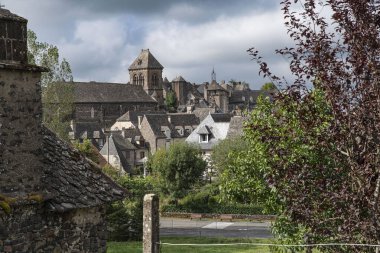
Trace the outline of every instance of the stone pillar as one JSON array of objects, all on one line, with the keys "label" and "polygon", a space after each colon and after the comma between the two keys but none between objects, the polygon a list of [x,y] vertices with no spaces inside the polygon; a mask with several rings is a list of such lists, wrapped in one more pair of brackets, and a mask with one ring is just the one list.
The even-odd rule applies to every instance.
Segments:
[{"label": "stone pillar", "polygon": [[144,196],[143,213],[143,253],[159,253],[160,246],[159,244],[159,197],[154,194],[148,194]]}]

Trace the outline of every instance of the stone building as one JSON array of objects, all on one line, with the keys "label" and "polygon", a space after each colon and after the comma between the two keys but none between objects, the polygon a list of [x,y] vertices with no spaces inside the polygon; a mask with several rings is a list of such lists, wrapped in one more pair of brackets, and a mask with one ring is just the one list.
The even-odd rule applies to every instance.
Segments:
[{"label": "stone building", "polygon": [[143,86],[130,84],[113,83],[83,82],[74,82],[74,95],[75,111],[74,120],[77,122],[88,122],[97,121],[106,127],[110,127],[117,119],[128,111],[140,111],[157,110],[157,102],[144,91]]},{"label": "stone building", "polygon": [[0,252],[83,252],[87,253],[100,252],[106,252],[106,233],[105,204],[124,198],[124,190],[103,174],[96,165],[89,161],[43,126],[41,121],[42,111],[40,83],[41,72],[45,69],[27,64],[27,20],[0,8],[0,154]]},{"label": "stone building", "polygon": [[136,172],[132,170],[142,166],[146,161],[149,150],[145,141],[138,128],[130,128],[128,129],[116,130],[112,131],[105,144],[100,151],[100,153],[108,163],[120,172],[121,175],[126,173],[131,174]]},{"label": "stone building", "polygon": [[146,114],[143,118],[139,127],[141,133],[144,138],[149,146],[150,152],[155,153],[158,149],[163,148],[167,148],[173,143],[177,141],[184,141],[199,124],[199,119],[193,114]]},{"label": "stone building", "polygon": [[129,67],[130,81],[131,84],[142,86],[146,92],[148,94],[154,98],[161,106],[164,104],[163,89],[163,82],[162,75],[163,67],[150,52],[149,49],[142,49],[140,54]]},{"label": "stone building", "polygon": [[206,117],[191,134],[187,137],[186,142],[194,144],[199,146],[201,150],[204,157],[208,157],[211,155],[212,149],[219,141],[225,139],[229,128],[229,124],[231,119],[231,115],[229,114],[215,113],[217,114],[211,114]]}]

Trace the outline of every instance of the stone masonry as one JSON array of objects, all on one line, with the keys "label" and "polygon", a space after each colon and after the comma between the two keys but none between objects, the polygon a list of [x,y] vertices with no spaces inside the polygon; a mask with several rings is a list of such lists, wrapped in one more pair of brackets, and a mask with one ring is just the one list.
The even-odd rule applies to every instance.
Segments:
[{"label": "stone masonry", "polygon": [[40,67],[27,64],[27,51],[26,42],[27,20],[0,8],[0,252],[50,253],[67,252],[82,252],[86,253],[101,252],[106,252],[106,237],[105,204],[124,198],[124,190],[103,173],[99,167],[88,160],[68,144],[60,140],[57,136],[42,125],[42,114],[40,80],[41,72],[47,70]]}]

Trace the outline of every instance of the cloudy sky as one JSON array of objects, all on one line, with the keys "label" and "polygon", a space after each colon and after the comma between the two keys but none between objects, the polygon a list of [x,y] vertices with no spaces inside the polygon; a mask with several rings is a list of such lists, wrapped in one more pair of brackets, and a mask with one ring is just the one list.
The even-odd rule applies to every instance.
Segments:
[{"label": "cloudy sky", "polygon": [[245,50],[254,46],[260,51],[277,75],[288,75],[288,60],[274,54],[274,50],[290,44],[283,22],[278,0],[115,0],[4,0],[0,2],[12,12],[29,19],[28,27],[35,31],[39,40],[59,46],[60,55],[70,61],[75,81],[129,82],[128,67],[138,55],[142,48],[148,48],[164,67],[164,75],[170,80],[181,74],[187,81],[198,83],[210,81],[212,68],[216,69],[217,81],[234,79],[249,82],[252,88],[260,88],[266,80],[258,76],[258,67]]}]

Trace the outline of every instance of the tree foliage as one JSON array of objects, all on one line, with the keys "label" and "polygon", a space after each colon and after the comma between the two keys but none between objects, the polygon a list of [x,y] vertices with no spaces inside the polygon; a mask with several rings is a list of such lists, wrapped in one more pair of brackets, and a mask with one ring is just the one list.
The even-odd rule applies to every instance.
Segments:
[{"label": "tree foliage", "polygon": [[149,158],[148,163],[148,167],[152,174],[158,180],[160,188],[164,194],[169,195],[175,200],[185,196],[188,191],[200,180],[202,175],[206,169],[207,163],[201,158],[199,149],[184,142],[180,142],[171,145],[167,151],[163,149],[158,150],[154,155]]},{"label": "tree foliage", "polygon": [[94,162],[97,163],[99,162],[99,158],[95,147],[93,145],[89,139],[84,139],[82,143],[78,141],[76,141],[73,143],[75,148],[77,148],[81,153]]},{"label": "tree foliage", "polygon": [[[316,1],[312,0],[298,1],[285,0],[281,2],[288,33],[295,43],[295,47],[281,49],[276,52],[290,59],[290,69],[294,76],[294,81],[290,84],[274,75],[268,66],[254,48],[248,50],[260,66],[260,72],[282,86],[289,85],[285,91],[277,95],[277,100],[283,110],[276,107],[268,112],[270,126],[260,125],[255,119],[261,115],[254,115],[249,127],[251,138],[261,142],[264,148],[265,157],[269,158],[267,171],[264,176],[268,184],[275,190],[283,204],[283,211],[289,222],[303,226],[309,242],[332,241],[380,244],[380,212],[379,206],[380,180],[380,134],[378,130],[380,126],[380,87],[378,83],[380,75],[380,34],[379,5],[372,1],[342,0]],[[322,250],[333,252],[364,252],[369,249],[354,247],[335,247]],[[323,9],[329,9],[333,15],[326,17],[319,11]],[[318,96],[312,86],[321,92]]]},{"label": "tree foliage", "polygon": [[62,138],[68,140],[68,134],[70,127],[70,120],[72,116],[74,99],[74,88],[72,83],[73,79],[70,65],[64,58],[60,63],[59,51],[56,46],[43,42],[37,41],[37,35],[32,31],[28,29],[28,37],[27,41],[28,45],[28,60],[30,64],[38,65],[48,68],[50,71],[42,73],[41,79],[43,110],[43,123]]},{"label": "tree foliage", "polygon": [[230,164],[234,162],[229,155],[231,153],[235,153],[243,152],[248,150],[248,143],[245,138],[241,136],[237,136],[235,137],[227,138],[223,140],[220,141],[217,145],[213,147],[213,151],[211,155],[211,163],[213,167],[214,170],[219,174],[223,172]]},{"label": "tree foliage", "polygon": [[263,84],[261,88],[261,90],[266,91],[277,91],[278,89],[276,85],[272,82],[268,82],[264,84]]},{"label": "tree foliage", "polygon": [[143,199],[145,194],[154,193],[153,186],[149,178],[123,176],[115,178],[117,182],[126,189],[128,196],[122,201],[116,202],[110,205],[107,210],[107,217],[109,234],[110,240],[122,241],[133,240],[141,240],[143,229]]},{"label": "tree foliage", "polygon": [[176,109],[177,104],[177,100],[176,93],[173,91],[168,91],[167,95],[166,96],[165,104],[169,111],[175,111]]}]

